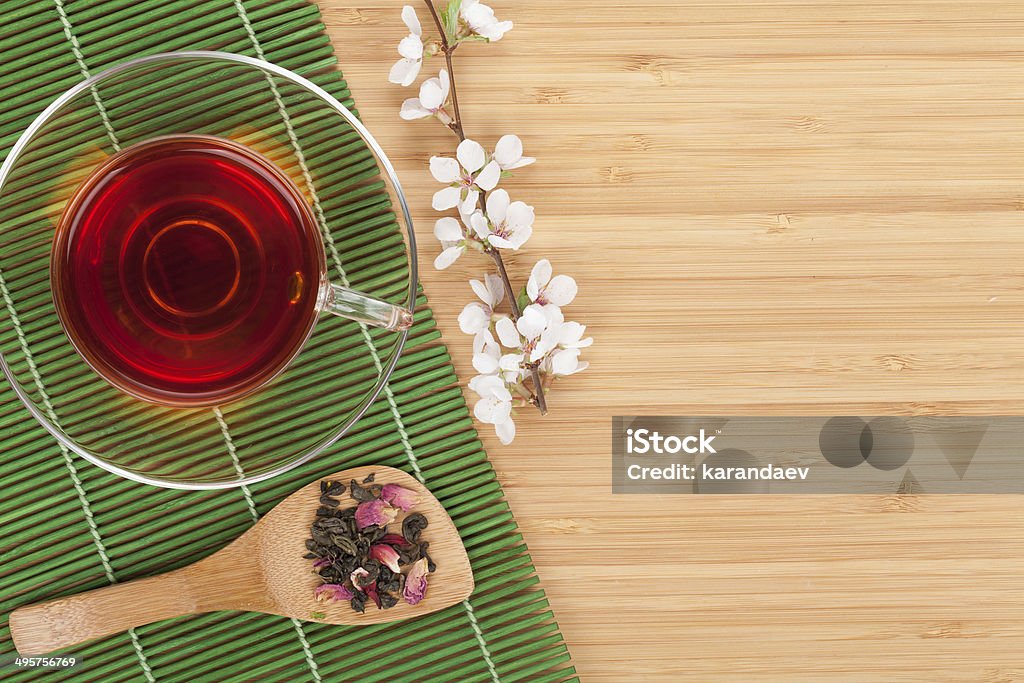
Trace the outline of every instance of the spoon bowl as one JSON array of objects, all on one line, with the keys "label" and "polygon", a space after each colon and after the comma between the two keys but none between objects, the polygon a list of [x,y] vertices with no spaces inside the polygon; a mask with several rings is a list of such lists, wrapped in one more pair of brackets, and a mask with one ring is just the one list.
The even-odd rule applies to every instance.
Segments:
[{"label": "spoon bowl", "polygon": [[[337,625],[366,625],[403,620],[443,609],[467,599],[475,588],[469,560],[456,527],[438,500],[418,480],[395,468],[369,466],[346,470],[324,478],[346,483],[341,506],[355,502],[348,499],[347,485],[353,479],[360,482],[372,473],[377,484],[396,484],[416,492],[419,499],[413,510],[424,515],[429,522],[421,537],[430,542],[430,555],[436,564],[436,571],[429,575],[429,587],[423,600],[414,606],[403,601],[384,611],[368,602],[365,613],[355,612],[347,602],[318,602],[313,591],[320,582],[312,569],[305,545],[321,497],[319,479],[290,495],[235,541],[209,557],[179,570],[16,609],[10,616],[11,635],[19,654],[36,656],[164,619],[218,610],[244,610]],[[401,525],[402,515],[393,524]]]}]

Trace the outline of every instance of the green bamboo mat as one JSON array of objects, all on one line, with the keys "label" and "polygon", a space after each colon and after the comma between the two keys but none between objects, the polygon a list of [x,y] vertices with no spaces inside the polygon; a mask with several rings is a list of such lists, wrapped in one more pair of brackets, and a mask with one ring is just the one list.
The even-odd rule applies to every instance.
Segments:
[{"label": "green bamboo mat", "polygon": [[[494,473],[479,442],[425,299],[419,296],[417,321],[386,397],[374,404],[352,433],[314,461],[277,478],[241,490],[185,492],[148,487],[115,477],[62,450],[33,420],[4,383],[0,397],[0,660],[14,655],[6,618],[18,606],[174,569],[211,554],[245,531],[260,516],[300,485],[345,467],[378,464],[418,471],[458,525],[473,564],[477,589],[466,603],[398,625],[336,627],[252,613],[221,612],[161,622],[73,649],[86,663],[74,672],[0,670],[2,680],[149,681],[575,681],[568,653]],[[301,0],[76,0],[38,0],[5,4],[0,11],[0,149],[4,155],[33,117],[61,92],[89,74],[138,55],[185,49],[219,50],[265,57],[314,81],[352,108],[352,99],[338,70],[316,6]],[[334,209],[347,218],[329,224],[338,242],[355,239],[355,278],[386,286],[401,279],[405,265],[394,258],[398,228],[384,202],[362,200],[366,210],[345,211],[343,195]],[[30,315],[22,321],[41,358],[60,359]],[[365,154],[337,170],[340,177],[365,171]],[[28,218],[0,225],[0,250],[4,249],[4,232],[27,229]],[[6,354],[14,341],[8,328],[0,336]],[[319,383],[316,373],[303,378],[308,388]],[[288,422],[298,439],[303,424]],[[373,234],[372,242],[351,237]]]}]

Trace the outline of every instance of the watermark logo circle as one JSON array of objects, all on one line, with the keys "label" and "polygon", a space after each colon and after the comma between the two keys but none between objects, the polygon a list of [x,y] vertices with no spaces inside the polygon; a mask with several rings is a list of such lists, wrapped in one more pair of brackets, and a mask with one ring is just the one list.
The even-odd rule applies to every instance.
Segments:
[{"label": "watermark logo circle", "polygon": [[819,448],[822,454],[828,462],[837,467],[845,469],[855,467],[865,462],[873,447],[872,431],[864,420],[858,417],[833,417],[824,424],[819,434]]}]

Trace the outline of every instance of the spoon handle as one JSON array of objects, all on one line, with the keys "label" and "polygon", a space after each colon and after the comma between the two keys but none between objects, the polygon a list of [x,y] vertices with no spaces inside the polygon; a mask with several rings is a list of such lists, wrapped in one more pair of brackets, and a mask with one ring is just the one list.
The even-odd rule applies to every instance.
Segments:
[{"label": "spoon handle", "polygon": [[190,566],[166,574],[108,586],[83,593],[19,608],[10,615],[11,635],[18,652],[24,655],[40,655],[96,638],[110,635],[156,621],[206,610],[193,590],[189,575]]},{"label": "spoon handle", "polygon": [[140,579],[20,608],[11,613],[9,623],[12,640],[21,655],[40,655],[96,638],[107,636],[157,621],[191,614],[227,609],[246,609],[252,611],[265,611],[264,582],[257,565],[251,561],[254,556],[250,538],[244,535],[219,552],[196,563],[164,574]]}]

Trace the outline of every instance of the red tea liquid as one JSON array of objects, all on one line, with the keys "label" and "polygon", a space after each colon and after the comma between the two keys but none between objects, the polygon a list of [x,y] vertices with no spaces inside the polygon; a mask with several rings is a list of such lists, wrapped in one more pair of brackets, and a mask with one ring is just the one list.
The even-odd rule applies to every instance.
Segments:
[{"label": "red tea liquid", "polygon": [[314,325],[324,265],[323,245],[305,197],[269,160],[231,141],[205,136],[168,136],[143,142],[114,155],[85,182],[69,204],[56,233],[51,264],[51,281],[59,317],[75,347],[96,371],[121,390],[145,400],[172,405],[215,405],[250,393],[281,371],[300,349]]}]

